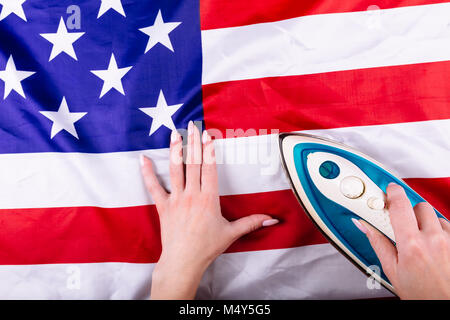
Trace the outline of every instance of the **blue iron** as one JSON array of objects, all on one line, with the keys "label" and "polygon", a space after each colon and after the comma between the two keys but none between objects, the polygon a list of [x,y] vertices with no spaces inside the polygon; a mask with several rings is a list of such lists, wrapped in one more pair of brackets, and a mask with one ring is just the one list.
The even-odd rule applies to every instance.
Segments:
[{"label": "blue iron", "polygon": [[[401,179],[370,157],[347,146],[324,138],[305,134],[287,133],[281,133],[279,139],[282,162],[295,194],[307,214],[327,239],[345,256],[360,269],[395,294],[395,290],[382,270],[382,266],[365,235],[356,228],[351,219],[363,219],[379,230],[395,244],[395,237],[385,205],[386,198],[385,194],[388,183],[393,182],[403,187],[410,201],[413,206],[425,200],[412,189]],[[438,217],[443,217],[439,212],[435,210]]]}]

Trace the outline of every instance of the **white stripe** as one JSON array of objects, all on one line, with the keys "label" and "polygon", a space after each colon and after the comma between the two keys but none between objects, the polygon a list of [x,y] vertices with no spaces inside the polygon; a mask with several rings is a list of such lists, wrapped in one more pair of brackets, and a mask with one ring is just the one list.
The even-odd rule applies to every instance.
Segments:
[{"label": "white stripe", "polygon": [[[310,130],[301,132],[317,135],[343,143],[365,153],[381,163],[402,178],[431,178],[450,177],[450,164],[448,160],[450,156],[450,119],[419,122],[390,124],[386,125],[364,126],[319,130]],[[253,193],[289,189],[290,185],[282,169],[279,156],[277,135],[267,135],[233,139],[224,139],[217,142],[218,153],[223,157],[225,165],[219,172],[219,178],[222,193],[234,194]],[[243,164],[228,164],[239,162]],[[258,159],[255,163],[254,159]]]},{"label": "white stripe", "polygon": [[89,263],[87,264],[50,264],[28,265],[0,265],[0,299],[78,299],[82,300],[95,299],[143,299],[150,296],[151,274],[154,264],[107,263]]},{"label": "white stripe", "polygon": [[228,81],[268,77],[311,74],[335,71],[430,62],[450,60],[450,3],[438,4],[359,12],[314,15],[274,22],[237,27],[202,31],[203,63],[203,84],[207,84]]},{"label": "white stripe", "polygon": [[[153,203],[144,188],[139,166],[139,154],[144,153],[154,160],[159,176],[165,185],[169,187],[168,158],[168,149],[141,152],[128,152],[104,154],[54,153],[20,154],[0,155],[0,208],[33,208],[86,206],[115,207],[137,206]],[[450,119],[432,121],[308,131],[309,132],[334,139],[354,147],[378,160],[404,178],[420,177],[425,178],[450,177]],[[289,185],[280,164],[277,135],[264,135],[260,136],[232,139],[216,140],[217,157],[223,164],[218,165],[221,195],[246,194],[288,189]]]},{"label": "white stripe", "polygon": [[[367,278],[355,267],[328,244],[286,249],[224,254],[217,259],[206,272],[198,291],[197,297],[203,299],[346,299],[382,297],[391,295],[384,289],[376,290],[368,290],[366,284]],[[0,299],[145,299],[149,297],[153,264],[107,263],[91,263],[89,264],[68,264],[18,265],[0,266]]]}]

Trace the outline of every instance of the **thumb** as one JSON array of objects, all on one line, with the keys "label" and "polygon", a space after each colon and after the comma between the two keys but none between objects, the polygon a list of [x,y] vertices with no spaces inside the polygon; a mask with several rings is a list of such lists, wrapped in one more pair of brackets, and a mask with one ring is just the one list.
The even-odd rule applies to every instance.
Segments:
[{"label": "thumb", "polygon": [[388,278],[392,281],[396,273],[397,257],[397,251],[395,247],[389,239],[379,231],[368,223],[362,220],[353,220],[356,226],[364,233],[365,233],[370,243],[382,265],[383,270]]},{"label": "thumb", "polygon": [[271,226],[277,224],[280,220],[274,219],[270,216],[263,214],[256,214],[247,216],[237,220],[231,222],[233,237],[237,239],[245,235],[262,227]]}]

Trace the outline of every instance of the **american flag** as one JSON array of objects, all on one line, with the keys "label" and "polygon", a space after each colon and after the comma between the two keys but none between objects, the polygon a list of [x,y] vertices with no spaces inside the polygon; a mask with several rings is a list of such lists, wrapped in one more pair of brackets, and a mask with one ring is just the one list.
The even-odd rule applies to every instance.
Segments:
[{"label": "american flag", "polygon": [[150,295],[151,273],[161,251],[158,217],[153,202],[145,190],[139,168],[139,154],[144,154],[153,160],[162,181],[168,186],[168,140],[172,129],[184,130],[192,119],[216,136],[221,202],[224,217],[234,219],[254,213],[267,213],[282,221],[277,226],[257,231],[235,242],[207,271],[196,296],[206,299],[368,298],[389,296],[388,291],[367,286],[366,277],[330,246],[313,226],[296,201],[279,162],[276,131],[304,131],[339,140],[366,153],[390,167],[447,217],[450,209],[450,81],[450,2],[435,0],[308,0],[0,0],[0,298],[53,299],[145,299]]}]

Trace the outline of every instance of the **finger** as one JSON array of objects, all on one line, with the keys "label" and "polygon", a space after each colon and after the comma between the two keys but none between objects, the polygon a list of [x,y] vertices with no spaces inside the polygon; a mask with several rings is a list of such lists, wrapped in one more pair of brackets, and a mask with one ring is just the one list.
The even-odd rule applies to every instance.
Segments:
[{"label": "finger", "polygon": [[450,222],[447,220],[443,218],[439,218],[439,221],[443,230],[448,233],[450,234]]},{"label": "finger", "polygon": [[202,190],[209,191],[218,194],[218,182],[215,152],[214,144],[206,130],[205,130],[202,137],[203,147],[203,162],[201,172],[202,177],[201,180],[201,184]]},{"label": "finger", "polygon": [[365,233],[372,247],[381,263],[383,270],[388,278],[392,281],[396,274],[397,258],[397,251],[395,247],[389,239],[384,235],[365,221],[361,220],[352,219],[355,225],[364,233]]},{"label": "finger", "polygon": [[164,189],[159,182],[154,171],[153,165],[151,161],[147,158],[141,154],[141,169],[144,180],[146,186],[157,206],[162,206],[168,196],[167,192]]},{"label": "finger", "polygon": [[173,130],[171,135],[170,158],[170,173],[172,192],[173,193],[181,192],[184,188],[184,171],[183,164],[182,143],[182,139],[180,134],[175,130]]},{"label": "finger", "polygon": [[278,220],[273,218],[267,215],[261,214],[256,214],[247,216],[232,222],[231,223],[233,239],[237,239],[245,235],[262,227],[266,227],[274,225],[280,222]]},{"label": "finger", "polygon": [[194,190],[200,190],[200,177],[202,158],[202,149],[199,130],[193,123],[194,122],[190,121],[188,127],[188,140],[187,147],[186,170],[186,189]]},{"label": "finger", "polygon": [[418,232],[418,227],[416,218],[411,204],[404,190],[401,186],[391,183],[387,188],[387,198],[389,215],[395,236],[397,244],[398,245],[412,237]]},{"label": "finger", "polygon": [[417,204],[414,208],[414,210],[418,224],[420,230],[427,232],[442,232],[442,228],[438,218],[433,207],[429,204],[425,202],[422,202]]}]

